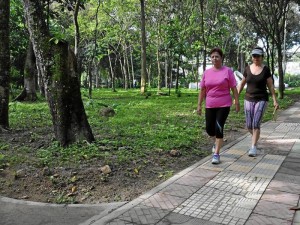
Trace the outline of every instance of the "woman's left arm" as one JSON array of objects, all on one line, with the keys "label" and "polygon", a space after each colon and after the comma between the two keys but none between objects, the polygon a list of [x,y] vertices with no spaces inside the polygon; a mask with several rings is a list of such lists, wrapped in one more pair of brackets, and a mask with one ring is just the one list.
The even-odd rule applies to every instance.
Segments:
[{"label": "woman's left arm", "polygon": [[279,108],[279,105],[276,99],[276,96],[274,87],[272,77],[269,77],[267,80],[267,85],[270,92],[272,96],[273,102],[274,107],[277,109]]}]

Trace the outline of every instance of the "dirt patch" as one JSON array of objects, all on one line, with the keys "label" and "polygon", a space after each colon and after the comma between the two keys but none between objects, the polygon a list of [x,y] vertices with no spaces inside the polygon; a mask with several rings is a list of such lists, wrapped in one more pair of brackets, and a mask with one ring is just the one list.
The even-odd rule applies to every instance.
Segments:
[{"label": "dirt patch", "polygon": [[[144,163],[138,162],[131,162],[131,164],[111,166],[111,174],[104,175],[101,170],[102,162],[96,159],[90,160],[75,167],[66,165],[58,166],[53,168],[43,167],[33,160],[28,160],[27,163],[17,163],[13,166],[5,163],[0,164],[0,195],[17,199],[24,199],[38,202],[61,203],[79,203],[84,204],[123,201],[129,201],[151,189],[178,172],[192,165],[207,155],[211,154],[211,144],[205,146],[201,146],[201,149],[207,149],[204,153],[196,155],[190,154],[183,154],[177,157],[173,157],[168,154],[164,153],[149,156],[149,160],[144,160]],[[32,137],[32,132],[16,131],[0,132],[0,142],[8,143],[13,151],[5,150],[11,154],[19,154],[17,150],[19,146],[28,150],[25,157],[34,158],[35,151],[43,146],[49,146],[52,141],[52,136],[48,129],[43,129],[33,131],[41,138]],[[244,134],[246,131],[242,129],[240,130],[230,130],[225,132],[227,144]],[[143,166],[135,169],[135,163]],[[2,150],[0,148],[0,157]]]}]

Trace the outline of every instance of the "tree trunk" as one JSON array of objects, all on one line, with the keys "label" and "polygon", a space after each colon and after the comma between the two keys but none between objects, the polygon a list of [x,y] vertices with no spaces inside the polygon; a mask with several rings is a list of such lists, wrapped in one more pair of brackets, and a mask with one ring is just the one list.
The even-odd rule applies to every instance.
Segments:
[{"label": "tree trunk", "polygon": [[168,83],[169,85],[168,80],[168,76],[169,64],[168,55],[166,51],[165,56],[165,74],[164,72],[165,78],[165,88],[168,88]]},{"label": "tree trunk", "polygon": [[196,77],[197,91],[199,87],[200,77],[199,69],[200,65],[199,55],[199,51],[197,51],[196,58]]},{"label": "tree trunk", "polygon": [[130,47],[130,54],[131,68],[132,77],[133,87],[136,88],[137,84],[136,83],[134,70],[133,59],[133,51],[131,45]]},{"label": "tree trunk", "polygon": [[176,67],[177,67],[176,70],[175,86],[175,92],[178,93],[179,89],[179,74],[180,60],[179,60],[181,56],[179,56]]},{"label": "tree trunk", "polygon": [[65,42],[56,43],[49,41],[51,38],[50,34],[45,22],[45,18],[40,1],[30,0],[23,0],[25,18],[27,23],[31,41],[32,42],[37,62],[40,66],[43,80],[45,87],[45,91],[51,114],[56,138],[62,146],[66,146],[76,141],[85,140],[89,142],[94,141],[94,137],[87,119],[80,91],[80,85],[78,81],[77,66],[75,54],[70,50],[69,45]]},{"label": "tree trunk", "polygon": [[127,74],[127,81],[128,85],[126,85],[130,88],[132,88],[133,81],[131,79],[130,72],[130,68],[128,56],[128,47],[126,43],[125,46],[125,51],[124,58],[125,56],[124,60],[124,63]]},{"label": "tree trunk", "polygon": [[279,99],[283,99],[284,95],[284,88],[283,71],[282,63],[283,61],[282,50],[281,45],[277,45],[278,59],[278,72],[279,82],[278,97]]},{"label": "tree trunk", "polygon": [[112,63],[110,55],[110,51],[108,48],[108,55],[110,68],[111,80],[111,87],[113,92],[114,92],[116,91],[115,86],[115,78],[114,71],[112,65]]},{"label": "tree trunk", "polygon": [[[10,4],[10,0],[0,0],[0,56],[0,127],[5,129],[9,127],[9,119],[8,115],[9,105],[9,87],[10,67],[10,57],[9,34],[9,26]],[[1,128],[0,131],[1,133]]]},{"label": "tree trunk", "polygon": [[143,95],[146,91],[146,81],[147,77],[146,64],[146,39],[145,20],[145,0],[140,0],[141,8],[141,40],[142,38],[141,45],[141,66],[141,92]]},{"label": "tree trunk", "polygon": [[161,78],[162,80],[161,75],[160,61],[160,57],[159,46],[161,44],[158,44],[157,49],[157,55],[156,53],[157,59],[157,70],[158,72],[157,77],[158,75],[157,80],[157,89],[159,93],[161,90]]},{"label": "tree trunk", "polygon": [[14,99],[14,101],[35,101],[37,100],[36,87],[37,69],[36,64],[36,59],[34,54],[33,47],[31,42],[29,42],[26,57],[24,69],[24,88],[21,94]]}]

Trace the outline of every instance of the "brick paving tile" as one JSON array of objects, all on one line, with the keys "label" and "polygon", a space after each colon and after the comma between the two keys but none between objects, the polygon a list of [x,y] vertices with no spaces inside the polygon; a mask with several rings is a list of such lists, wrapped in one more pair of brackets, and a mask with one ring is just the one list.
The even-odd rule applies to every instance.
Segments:
[{"label": "brick paving tile", "polygon": [[293,205],[289,205],[278,203],[274,204],[274,202],[267,201],[263,200],[260,200],[254,210],[254,214],[255,213],[262,215],[273,217],[280,219],[290,221],[288,220],[292,221],[294,213],[290,208],[294,206]]},{"label": "brick paving tile", "polygon": [[292,223],[292,221],[290,220],[284,220],[272,217],[265,216],[263,215],[255,214],[251,214],[251,215],[245,224],[246,225],[291,225]]},{"label": "brick paving tile", "polygon": [[286,139],[282,139],[282,141],[277,141],[279,140],[273,141],[275,140],[271,141],[268,139],[264,141],[261,141],[259,144],[259,148],[264,149],[266,153],[267,150],[269,155],[270,154],[277,155],[277,153],[282,152],[284,152],[286,154],[290,151],[294,143],[294,141],[288,144],[284,144],[282,143],[283,141],[286,142]]},{"label": "brick paving tile", "polygon": [[201,164],[201,168],[202,168],[214,171],[219,171],[217,172],[223,171],[226,167],[231,166],[229,165],[233,162],[229,162],[223,161],[223,157],[221,155],[221,160],[220,158],[221,163],[216,165],[211,164],[211,161],[209,161],[206,163],[202,165]]},{"label": "brick paving tile", "polygon": [[220,225],[220,223],[217,223],[201,219],[179,214],[175,213],[171,213],[160,221],[157,225]]},{"label": "brick paving tile", "polygon": [[185,198],[174,196],[159,192],[155,194],[141,203],[143,205],[150,207],[158,208],[162,209],[166,209],[171,210],[179,206],[182,202],[186,200]]},{"label": "brick paving tile", "polygon": [[206,184],[206,183],[211,179],[207,178],[200,177],[194,176],[185,175],[174,182],[177,184],[181,184],[184,185],[197,187],[199,188]]},{"label": "brick paving tile", "polygon": [[196,168],[187,174],[189,176],[196,176],[206,178],[212,179],[214,177],[218,174],[218,172],[210,170],[204,169],[200,167],[198,167]]},{"label": "brick paving tile", "polygon": [[198,187],[189,186],[185,185],[179,184],[174,183],[161,190],[160,193],[164,193],[170,195],[176,196],[184,198],[188,198],[189,197],[199,189]]},{"label": "brick paving tile", "polygon": [[299,131],[300,133],[300,124],[298,123],[282,123],[278,126],[277,126],[275,130],[288,131],[292,130],[295,131]]},{"label": "brick paving tile", "polygon": [[230,149],[226,151],[226,155],[227,154],[235,155],[237,157],[241,156],[245,154],[245,151],[243,149],[239,148],[238,148],[235,146]]},{"label": "brick paving tile", "polygon": [[[292,183],[287,181],[283,181],[277,180],[276,175],[275,177],[270,183],[268,187],[270,189],[280,191],[286,192],[294,194],[299,194],[300,192],[300,185],[298,184]],[[300,180],[300,177],[299,178]]]},{"label": "brick paving tile", "polygon": [[297,205],[299,199],[299,195],[297,194],[293,194],[285,192],[269,189],[267,189],[264,193],[261,198],[263,200],[274,202],[281,203],[289,205]]},{"label": "brick paving tile", "polygon": [[154,225],[157,223],[168,214],[170,213],[169,211],[156,208],[147,207],[145,206],[139,205],[134,207],[127,211],[117,218],[114,219],[106,223],[106,225]]}]

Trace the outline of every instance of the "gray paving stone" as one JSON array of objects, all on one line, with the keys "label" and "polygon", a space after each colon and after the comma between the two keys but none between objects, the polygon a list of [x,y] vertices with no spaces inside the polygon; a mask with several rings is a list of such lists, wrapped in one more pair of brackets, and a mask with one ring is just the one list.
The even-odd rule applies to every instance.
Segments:
[{"label": "gray paving stone", "polygon": [[296,211],[293,221],[293,225],[299,225],[300,223],[300,211]]},{"label": "gray paving stone", "polygon": [[220,225],[220,223],[217,223],[205,220],[192,217],[175,213],[171,213],[156,225],[191,225]]},{"label": "gray paving stone", "polygon": [[164,209],[168,210],[172,210],[177,207],[184,201],[186,200],[186,198],[170,195],[162,192],[158,192],[141,203],[141,205],[144,205],[150,207]]},{"label": "gray paving stone", "polygon": [[204,169],[200,167],[198,167],[196,168],[187,174],[189,176],[195,176],[200,177],[207,178],[211,179],[217,175],[218,173],[219,172],[215,171]]},{"label": "gray paving stone", "polygon": [[164,210],[158,208],[154,208],[148,207],[142,205],[138,205],[138,206],[132,208],[124,213],[120,216],[106,223],[106,225],[123,225],[123,224],[127,225],[132,224],[137,225],[153,225],[157,223],[162,219],[168,214],[170,213],[170,211]]},{"label": "gray paving stone", "polygon": [[284,181],[277,180],[277,174],[275,177],[270,183],[268,187],[268,189],[280,191],[295,194],[299,194],[300,192],[300,185],[298,184],[292,183],[286,180]]},{"label": "gray paving stone", "polygon": [[245,224],[246,225],[291,225],[292,222],[289,220],[284,220],[276,218],[263,215],[255,214],[251,214],[251,215],[248,220]]},{"label": "gray paving stone", "polygon": [[300,153],[294,153],[290,152],[287,156],[285,160],[285,161],[289,162],[300,163]]},{"label": "gray paving stone", "polygon": [[289,205],[297,205],[299,199],[299,195],[298,194],[294,194],[281,191],[269,189],[266,189],[266,190],[260,199],[273,202],[286,204]]},{"label": "gray paving stone", "polygon": [[276,174],[274,178],[276,180],[285,182],[290,183],[296,184],[300,185],[300,176],[299,172],[294,175],[285,173],[281,173],[279,168],[279,170]]},{"label": "gray paving stone", "polygon": [[231,163],[235,160],[226,160],[226,158],[223,158],[225,157],[221,155],[220,158],[221,163],[216,165],[211,163],[211,161],[209,161],[200,166],[202,168],[214,171],[219,171],[219,172],[224,170],[226,168],[231,165]]},{"label": "gray paving stone", "polygon": [[300,132],[300,124],[298,123],[282,123],[278,126],[277,126],[275,130],[285,131],[289,131],[292,130],[296,132]]},{"label": "gray paving stone", "polygon": [[299,163],[289,162],[283,162],[282,166],[281,167],[278,171],[279,173],[283,173],[285,174],[298,176],[299,174],[300,169],[300,165]]},{"label": "gray paving stone", "polygon": [[268,178],[273,178],[276,173],[281,165],[285,158],[284,156],[266,155],[251,171],[248,175],[259,177]]},{"label": "gray paving stone", "polygon": [[207,183],[210,179],[208,178],[199,177],[193,176],[185,175],[174,182],[177,184],[180,184],[190,186],[199,187],[197,188],[201,187]]},{"label": "gray paving stone", "polygon": [[188,198],[189,197],[199,189],[198,187],[190,186],[174,183],[161,190],[160,193],[164,193],[170,195],[176,196],[184,198]]},{"label": "gray paving stone", "polygon": [[291,152],[300,153],[300,140],[298,139],[295,143],[293,147],[292,148]]},{"label": "gray paving stone", "polygon": [[257,214],[276,218],[288,221],[292,221],[294,214],[294,212],[289,209],[294,206],[291,205],[289,205],[278,203],[274,204],[274,202],[262,200],[260,200],[255,208],[253,212]]}]

